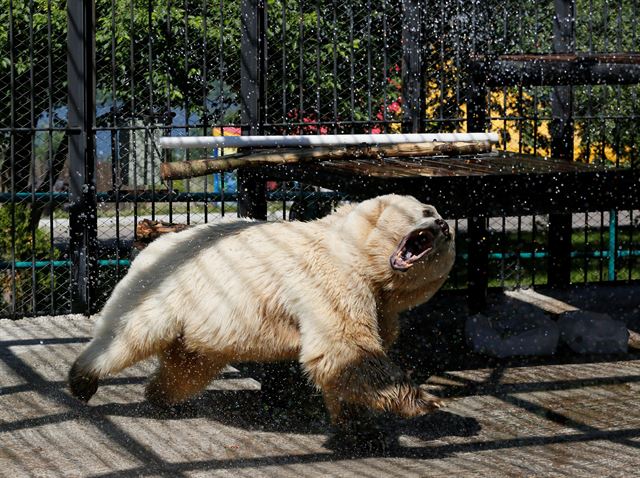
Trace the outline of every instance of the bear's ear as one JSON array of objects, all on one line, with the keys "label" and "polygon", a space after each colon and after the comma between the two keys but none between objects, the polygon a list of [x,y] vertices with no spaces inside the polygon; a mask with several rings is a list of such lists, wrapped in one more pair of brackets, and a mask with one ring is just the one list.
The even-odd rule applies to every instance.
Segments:
[{"label": "bear's ear", "polygon": [[342,227],[347,235],[357,241],[363,241],[370,234],[372,230],[376,228],[378,221],[384,209],[384,204],[377,197],[363,202],[359,204],[346,215],[343,222]]},{"label": "bear's ear", "polygon": [[435,207],[431,205],[426,205],[423,210],[423,217],[427,218],[431,218],[434,217],[438,218],[440,217]]}]

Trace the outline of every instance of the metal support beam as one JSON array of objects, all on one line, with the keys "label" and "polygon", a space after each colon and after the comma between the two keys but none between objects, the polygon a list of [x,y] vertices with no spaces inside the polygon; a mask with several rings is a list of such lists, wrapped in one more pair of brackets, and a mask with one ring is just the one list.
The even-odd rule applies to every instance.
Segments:
[{"label": "metal support beam", "polygon": [[91,0],[67,2],[68,33],[67,38],[68,62],[67,70],[68,84],[68,127],[80,131],[69,135],[69,151],[70,249],[70,257],[72,262],[71,301],[73,312],[88,314],[92,312],[97,280],[97,209],[95,179],[95,3]]},{"label": "metal support beam", "polygon": [[[550,214],[549,219],[548,247],[549,251],[548,270],[548,281],[550,286],[561,287],[568,286],[570,282],[572,221],[571,214]],[[574,126],[572,113],[573,103],[573,91],[571,86],[555,86],[552,92],[551,99],[552,119],[550,127],[551,139],[551,155],[556,158],[573,161],[573,148]],[[555,53],[569,53],[575,51],[575,5],[574,0],[554,0],[556,12],[553,25],[553,49]]]},{"label": "metal support beam", "polygon": [[419,0],[403,0],[402,46],[403,50],[402,67],[402,88],[403,110],[402,132],[407,133],[418,133],[423,131],[425,115],[425,96],[426,90],[424,82],[424,63],[422,55],[423,47],[423,40],[422,14],[423,6]]},{"label": "metal support beam", "polygon": [[[241,93],[242,135],[255,135],[262,134],[264,121],[264,104],[265,76],[264,67],[266,47],[264,32],[265,33],[266,9],[264,0],[242,0],[241,7]],[[266,182],[258,173],[239,170],[238,175],[238,216],[266,220],[267,216]]]},{"label": "metal support beam", "polygon": [[[473,313],[485,310],[487,303],[488,277],[489,259],[487,217],[483,216],[467,217],[468,223],[468,302],[469,310]],[[487,90],[484,84],[471,82],[468,88],[467,99],[468,110],[467,123],[467,132],[483,132],[487,127],[487,117],[488,111]]]},{"label": "metal support beam", "polygon": [[591,85],[598,84],[617,85],[636,84],[640,83],[640,64],[606,62],[606,60],[591,59],[585,56],[574,60],[553,59],[541,57],[537,58],[528,58],[525,54],[522,59],[480,58],[471,62],[470,74],[483,80],[487,87],[524,86]]}]

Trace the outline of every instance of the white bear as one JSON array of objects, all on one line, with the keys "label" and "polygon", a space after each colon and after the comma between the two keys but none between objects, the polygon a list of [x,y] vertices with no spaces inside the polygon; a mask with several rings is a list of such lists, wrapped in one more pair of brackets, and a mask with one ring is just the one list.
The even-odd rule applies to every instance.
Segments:
[{"label": "white bear", "polygon": [[455,259],[454,236],[435,208],[408,196],[387,195],[339,208],[334,214],[313,222],[259,222],[235,220],[231,222],[202,225],[157,239],[138,256],[103,308],[95,327],[94,338],[73,364],[68,378],[73,395],[87,402],[98,388],[98,379],[118,372],[152,355],[159,356],[160,366],[147,387],[146,397],[157,405],[174,405],[199,393],[229,362],[299,360],[308,377],[322,392],[333,423],[345,422],[349,405],[390,412],[406,417],[421,415],[439,406],[439,401],[408,381],[400,369],[388,359],[387,352],[398,334],[398,313],[429,300],[446,279]]}]

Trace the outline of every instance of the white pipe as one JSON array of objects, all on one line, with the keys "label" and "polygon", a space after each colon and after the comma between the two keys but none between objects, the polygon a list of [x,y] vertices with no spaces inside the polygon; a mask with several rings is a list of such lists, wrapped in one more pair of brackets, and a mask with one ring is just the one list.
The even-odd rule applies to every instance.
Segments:
[{"label": "white pipe", "polygon": [[463,142],[486,141],[497,143],[499,139],[498,133],[437,133],[435,134],[352,134],[330,135],[300,135],[278,136],[190,136],[164,137],[160,138],[160,146],[165,149],[192,148],[205,148],[226,147],[231,148],[254,147],[286,147],[309,146],[341,146],[366,144],[371,145],[381,145],[426,142]]}]

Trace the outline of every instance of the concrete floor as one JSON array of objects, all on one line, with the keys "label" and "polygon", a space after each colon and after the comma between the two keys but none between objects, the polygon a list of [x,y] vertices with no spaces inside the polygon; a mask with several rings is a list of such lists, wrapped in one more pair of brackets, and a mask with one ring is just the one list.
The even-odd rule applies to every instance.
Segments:
[{"label": "concrete floor", "polygon": [[[260,383],[235,370],[227,370],[198,400],[171,412],[160,412],[143,401],[143,384],[153,365],[147,362],[105,381],[88,406],[75,401],[66,391],[65,378],[69,366],[90,335],[92,321],[79,315],[0,321],[0,475],[9,477],[36,476],[95,477],[174,476],[351,476],[356,477],[417,476],[639,476],[640,472],[640,354],[586,359],[563,354],[550,360],[516,361],[489,361],[468,356],[449,342],[448,361],[440,360],[443,343],[417,345],[405,340],[396,354],[398,363],[413,364],[413,377],[420,382],[427,378],[432,392],[448,398],[448,408],[433,415],[409,421],[380,417],[384,441],[348,443],[331,434],[319,396],[304,387],[280,407],[260,393]],[[431,361],[414,360],[414,354],[430,355]],[[447,306],[453,324],[457,311]],[[433,330],[433,337],[444,335],[443,328]],[[411,354],[404,354],[402,348],[414,347]]]}]

